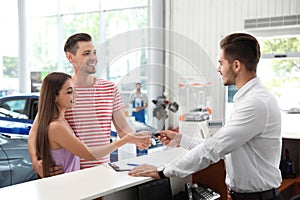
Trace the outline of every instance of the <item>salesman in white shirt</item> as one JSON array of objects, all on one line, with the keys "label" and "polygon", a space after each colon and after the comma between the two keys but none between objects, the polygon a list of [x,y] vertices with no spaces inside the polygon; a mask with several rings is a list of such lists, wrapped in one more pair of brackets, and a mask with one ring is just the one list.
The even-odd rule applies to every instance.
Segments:
[{"label": "salesman in white shirt", "polygon": [[221,50],[220,54],[218,71],[222,77],[224,85],[235,85],[238,90],[234,97],[234,103],[232,114],[224,127],[219,130],[214,136],[206,140],[193,141],[185,135],[170,131],[161,131],[160,139],[163,144],[169,146],[181,146],[190,150],[186,154],[177,160],[161,169],[151,165],[140,165],[128,173],[133,176],[149,176],[155,178],[170,177],[175,176],[180,177],[184,177],[207,167],[211,164],[218,162],[220,159],[224,159],[226,168],[226,182],[232,199],[246,200],[249,199],[254,200],[281,199],[278,189],[282,180],[281,173],[279,167],[281,155],[282,142],[281,135],[281,116],[279,107],[274,97],[262,84],[256,74],[256,70],[260,57],[260,47],[258,41],[251,35],[244,33],[236,33],[226,36],[220,43]]}]

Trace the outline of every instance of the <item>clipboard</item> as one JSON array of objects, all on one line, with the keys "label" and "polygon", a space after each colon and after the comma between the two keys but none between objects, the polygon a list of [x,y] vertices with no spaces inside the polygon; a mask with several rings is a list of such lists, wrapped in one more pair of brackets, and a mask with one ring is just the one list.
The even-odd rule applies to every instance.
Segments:
[{"label": "clipboard", "polygon": [[122,171],[129,171],[135,167],[139,165],[135,164],[131,164],[117,163],[108,163],[114,170],[119,172]]}]

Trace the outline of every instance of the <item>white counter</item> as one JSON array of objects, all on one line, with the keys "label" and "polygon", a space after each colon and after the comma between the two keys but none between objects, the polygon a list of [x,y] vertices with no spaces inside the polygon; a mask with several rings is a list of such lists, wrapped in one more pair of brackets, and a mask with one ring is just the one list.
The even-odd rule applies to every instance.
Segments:
[{"label": "white counter", "polygon": [[[29,182],[6,187],[0,189],[0,195],[1,199],[16,199],[45,200],[58,200],[62,199],[65,200],[72,199],[70,200],[83,199],[92,199],[98,197],[102,197],[109,196],[115,192],[124,190],[129,188],[152,180],[152,178],[144,177],[132,177],[126,174],[129,172],[117,172],[108,165],[104,165],[64,174]],[[185,152],[182,148],[175,148],[160,152],[155,152],[151,154],[121,161],[124,162],[136,163],[140,164],[144,163],[157,165],[166,164],[180,156]],[[182,182],[191,181],[190,176]],[[173,191],[174,184],[171,183]],[[127,199],[123,197],[119,199]],[[113,199],[117,199],[115,196]]]}]

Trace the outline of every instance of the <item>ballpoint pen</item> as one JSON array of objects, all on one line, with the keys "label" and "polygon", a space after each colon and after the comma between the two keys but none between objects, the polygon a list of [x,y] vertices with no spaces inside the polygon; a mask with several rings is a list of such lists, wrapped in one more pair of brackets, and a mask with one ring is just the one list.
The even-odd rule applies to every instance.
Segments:
[{"label": "ballpoint pen", "polygon": [[129,166],[139,166],[139,164],[129,163],[126,164]]}]

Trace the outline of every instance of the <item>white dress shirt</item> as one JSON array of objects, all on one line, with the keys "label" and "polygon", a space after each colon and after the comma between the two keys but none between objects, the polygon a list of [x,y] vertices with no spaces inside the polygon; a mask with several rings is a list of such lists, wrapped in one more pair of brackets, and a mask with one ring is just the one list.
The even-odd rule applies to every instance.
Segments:
[{"label": "white dress shirt", "polygon": [[231,116],[222,128],[212,137],[206,140],[202,140],[198,138],[193,138],[183,135],[180,146],[190,150],[177,160],[165,167],[164,172],[165,176],[173,176],[184,177],[195,172],[203,169],[214,163],[218,162],[220,159],[224,159],[226,168],[226,185],[236,192],[257,192],[279,187],[282,181],[281,174],[279,167],[281,156],[282,141],[281,134],[281,115],[280,110],[276,101],[272,94],[263,86],[258,78],[254,78],[248,82],[238,91],[234,97],[234,104]]}]

